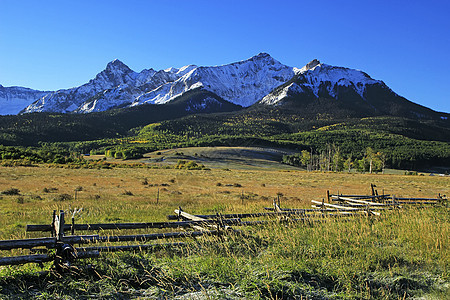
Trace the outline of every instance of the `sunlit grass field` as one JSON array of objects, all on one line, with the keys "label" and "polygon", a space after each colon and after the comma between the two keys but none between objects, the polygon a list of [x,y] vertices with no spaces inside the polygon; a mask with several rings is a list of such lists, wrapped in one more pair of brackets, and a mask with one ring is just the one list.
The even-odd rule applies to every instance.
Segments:
[{"label": "sunlit grass field", "polygon": [[[189,239],[187,247],[149,252],[105,254],[99,259],[77,262],[80,271],[61,277],[53,273],[39,273],[52,268],[50,264],[40,267],[32,264],[15,267],[0,267],[0,297],[44,298],[91,298],[132,299],[137,298],[160,299],[182,297],[203,299],[240,298],[259,299],[399,299],[417,297],[444,299],[449,296],[449,227],[450,216],[448,207],[426,207],[383,213],[381,218],[370,221],[362,217],[346,222],[332,220],[307,226],[298,224],[273,224],[265,226],[245,228],[246,236],[235,235]],[[15,189],[19,191],[16,195],[0,195],[0,239],[12,239],[45,236],[45,233],[25,233],[26,224],[50,224],[53,210],[64,210],[70,214],[75,208],[83,210],[75,216],[76,223],[139,222],[166,221],[166,217],[180,206],[187,212],[197,214],[260,212],[271,205],[277,194],[281,195],[281,206],[289,208],[311,207],[311,200],[320,200],[326,197],[326,191],[350,194],[370,194],[370,183],[376,184],[379,193],[394,194],[399,197],[436,197],[438,193],[450,195],[450,177],[341,173],[310,173],[302,171],[269,169],[265,170],[228,169],[190,170],[133,168],[93,169],[67,169],[42,167],[0,168],[0,192]],[[12,252],[3,251],[2,256]]]}]

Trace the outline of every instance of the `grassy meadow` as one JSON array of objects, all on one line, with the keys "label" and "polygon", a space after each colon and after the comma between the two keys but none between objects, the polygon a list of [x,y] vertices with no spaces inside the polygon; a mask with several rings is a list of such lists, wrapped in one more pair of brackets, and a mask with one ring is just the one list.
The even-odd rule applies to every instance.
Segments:
[{"label": "grassy meadow", "polygon": [[[374,222],[360,217],[346,223],[332,220],[307,226],[298,224],[284,225],[276,223],[265,226],[242,228],[248,234],[187,239],[189,246],[152,252],[134,252],[102,254],[100,258],[75,262],[78,269],[62,276],[52,271],[51,264],[0,267],[0,298],[75,299],[193,299],[397,299],[420,298],[444,299],[450,297],[449,276],[450,250],[449,240],[450,216],[448,207],[413,208],[384,213]],[[77,223],[165,221],[167,216],[180,206],[187,212],[195,214],[262,212],[264,207],[269,207],[277,194],[281,195],[281,206],[291,208],[310,207],[310,201],[324,198],[327,190],[351,194],[370,194],[370,183],[376,184],[379,192],[412,197],[436,197],[438,193],[450,195],[450,177],[310,172],[282,169],[213,168],[209,170],[192,170],[136,168],[90,169],[71,169],[40,166],[36,167],[0,167],[0,192],[5,192],[0,197],[0,239],[13,239],[45,236],[45,233],[25,233],[26,224],[50,224],[53,210],[65,210],[69,215],[76,208],[83,208],[75,217]],[[0,251],[0,255],[27,254],[27,251]]]}]

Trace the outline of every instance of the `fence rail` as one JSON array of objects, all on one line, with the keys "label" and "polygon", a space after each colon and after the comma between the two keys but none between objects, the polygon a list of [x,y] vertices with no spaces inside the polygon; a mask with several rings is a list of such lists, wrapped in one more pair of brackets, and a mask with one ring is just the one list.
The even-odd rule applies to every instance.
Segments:
[{"label": "fence rail", "polygon": [[[176,242],[148,244],[137,244],[155,240],[193,238],[204,236],[222,235],[226,232],[242,233],[233,226],[258,226],[276,222],[299,223],[306,223],[323,222],[330,218],[347,220],[356,216],[379,216],[387,210],[400,209],[408,205],[433,205],[447,203],[447,196],[439,194],[437,198],[402,198],[386,194],[378,194],[375,185],[371,185],[372,195],[354,195],[332,194],[327,190],[326,198],[321,201],[311,200],[313,208],[281,208],[280,197],[274,199],[272,207],[265,207],[266,212],[225,214],[197,215],[190,214],[184,211],[180,207],[174,211],[174,215],[167,216],[169,222],[75,224],[75,220],[72,215],[71,224],[66,223],[64,210],[57,213],[53,211],[51,224],[37,225],[27,225],[26,230],[30,232],[51,232],[51,237],[46,237],[12,240],[0,240],[0,250],[29,249],[31,255],[0,257],[0,266],[33,263],[53,262],[57,270],[62,270],[63,266],[72,261],[78,259],[98,257],[101,252],[154,250],[163,247],[180,247],[187,244],[183,242]],[[168,229],[168,228],[181,230],[170,232],[123,235],[114,234],[108,235],[74,235],[75,231],[85,232],[90,231],[144,229]],[[136,244],[128,245],[110,245],[110,243],[123,243],[131,242]],[[73,245],[93,244],[97,245],[86,247],[76,247]],[[251,217],[257,220],[243,220]],[[72,235],[65,235],[69,230]]]}]

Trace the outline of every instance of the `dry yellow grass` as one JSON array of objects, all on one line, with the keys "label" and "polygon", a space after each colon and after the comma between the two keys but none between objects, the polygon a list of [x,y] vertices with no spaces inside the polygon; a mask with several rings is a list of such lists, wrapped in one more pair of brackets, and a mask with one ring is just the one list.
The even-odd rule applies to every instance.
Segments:
[{"label": "dry yellow grass", "polygon": [[[161,221],[176,208],[181,205],[186,211],[196,213],[231,212],[242,211],[253,212],[262,210],[264,206],[270,206],[272,200],[278,193],[282,193],[282,207],[305,207],[310,205],[310,200],[319,200],[325,197],[326,191],[350,193],[370,193],[370,183],[376,184],[379,190],[398,196],[425,197],[436,197],[437,193],[450,194],[450,178],[446,177],[333,173],[310,173],[302,171],[252,170],[191,170],[122,168],[102,170],[35,167],[34,168],[22,167],[11,168],[1,167],[0,172],[0,192],[14,187],[20,190],[20,196],[1,195],[0,206],[0,239],[25,236],[24,225],[34,223],[50,223],[52,210],[68,210],[83,207],[83,213],[76,217],[78,222],[122,221],[127,222]],[[68,194],[72,196],[72,200],[54,201],[60,194]],[[155,204],[159,189],[159,205]],[[75,200],[75,189],[80,189]],[[46,188],[51,192],[43,192]]]},{"label": "dry yellow grass", "polygon": [[[440,207],[436,209],[421,209],[387,213],[379,222],[368,222],[366,218],[356,218],[351,222],[330,221],[312,226],[279,226],[275,224],[249,229],[255,237],[259,237],[264,243],[259,244],[257,239],[244,239],[239,236],[231,236],[221,241],[220,247],[206,239],[197,240],[182,251],[203,254],[190,256],[141,253],[135,258],[142,262],[142,257],[151,262],[148,266],[140,264],[133,266],[125,265],[119,255],[106,255],[94,264],[103,280],[65,279],[56,282],[61,288],[50,292],[56,298],[66,294],[85,295],[87,290],[104,290],[104,285],[115,289],[124,277],[131,281],[136,278],[125,274],[148,274],[162,265],[165,271],[156,275],[157,281],[148,283],[168,290],[176,281],[184,287],[192,282],[213,281],[248,288],[249,298],[259,298],[251,296],[274,292],[281,297],[286,293],[294,295],[316,292],[346,295],[352,295],[357,298],[394,299],[414,294],[437,295],[436,299],[448,296],[448,277],[449,245],[448,208]],[[325,197],[327,190],[352,194],[370,194],[370,183],[376,184],[379,191],[399,196],[422,197],[436,197],[438,193],[450,195],[450,177],[331,173],[309,173],[302,171],[258,170],[195,170],[124,168],[94,170],[90,169],[34,168],[4,168],[0,169],[0,191],[17,188],[21,195],[0,195],[0,239],[11,239],[41,236],[47,234],[25,232],[25,224],[50,224],[53,209],[63,209],[69,213],[75,208],[83,207],[83,212],[76,217],[77,223],[122,222],[141,222],[162,221],[179,206],[190,213],[241,212],[258,212],[271,205],[278,192],[282,194],[282,207],[309,207],[311,200],[320,200]],[[62,194],[71,194],[72,200],[54,201]],[[126,262],[135,259],[133,254],[123,254]],[[22,251],[4,251],[5,255],[19,255]],[[82,282],[79,289],[64,289]],[[195,245],[203,242],[200,253]],[[160,198],[156,205],[158,189]],[[11,284],[4,280],[4,286]],[[25,266],[17,270],[27,270]],[[9,269],[3,268],[5,275]],[[410,287],[399,284],[408,283]]]}]

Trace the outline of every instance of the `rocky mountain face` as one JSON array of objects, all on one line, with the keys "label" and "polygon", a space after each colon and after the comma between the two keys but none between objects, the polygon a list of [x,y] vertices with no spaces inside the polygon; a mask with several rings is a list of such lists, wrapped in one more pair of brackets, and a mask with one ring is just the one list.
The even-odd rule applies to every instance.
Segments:
[{"label": "rocky mountain face", "polygon": [[214,93],[220,97],[234,104],[246,107],[255,103],[275,88],[292,78],[295,74],[294,69],[280,63],[267,54],[262,53],[247,60],[222,66],[200,67],[193,65],[186,66],[179,69],[173,68],[157,71],[151,69],[142,71],[138,73],[133,71],[120,61],[116,60],[108,64],[105,70],[100,73],[92,80],[86,84],[76,88],[57,91],[46,95],[27,107],[23,112],[72,112],[83,113],[106,110],[114,107],[133,106],[144,104],[163,104],[173,100],[191,90],[201,88]]},{"label": "rocky mountain face", "polygon": [[416,118],[448,119],[449,114],[436,112],[430,109],[412,102],[400,96],[393,91],[382,81],[373,79],[367,74],[361,71],[342,67],[331,66],[326,64],[321,63],[317,60],[313,60],[301,69],[297,69],[294,77],[265,96],[259,102],[259,104],[278,106],[286,106],[295,107],[299,109],[303,108],[307,105],[311,106],[326,102],[333,102],[335,108],[342,109],[346,109],[356,115],[362,116],[375,115],[392,115]]},{"label": "rocky mountain face", "polygon": [[[38,112],[85,113],[103,111],[113,108],[138,106],[144,104],[167,104],[193,90],[202,90],[208,93],[196,93],[196,95],[209,95],[204,99],[198,96],[185,107],[186,111],[208,111],[208,105],[215,105],[217,109],[217,102],[210,100],[216,98],[243,107],[248,107],[255,104],[274,106],[292,105],[301,108],[302,104],[314,102],[319,99],[326,99],[336,102],[341,106],[371,114],[404,114],[418,118],[439,117],[439,113],[413,103],[396,94],[381,81],[373,79],[362,71],[327,65],[315,60],[300,68],[290,67],[282,64],[266,53],[261,53],[249,59],[221,66],[199,67],[194,65],[157,71],[152,69],[146,69],[140,72],[135,72],[119,60],[112,61],[93,79],[82,86],[50,92],[43,92],[17,87],[5,88],[0,85],[0,114],[10,114]],[[442,114],[441,118],[446,118],[448,114]]]},{"label": "rocky mountain face", "polygon": [[25,108],[23,112],[27,113],[34,112],[56,112],[67,113],[71,112],[82,113],[86,113],[98,111],[102,111],[117,107],[130,105],[137,97],[158,87],[168,82],[176,80],[194,66],[189,66],[178,70],[173,68],[167,70],[157,71],[149,68],[138,73],[133,71],[123,63],[117,59],[107,64],[105,69],[94,78],[87,83],[79,87],[49,93],[44,96]]},{"label": "rocky mountain face", "polygon": [[35,90],[27,88],[21,87],[4,87],[0,84],[0,114],[5,115],[13,115],[17,114],[21,111],[26,107],[34,102],[38,99],[44,96],[50,92],[48,92]]},{"label": "rocky mountain face", "polygon": [[228,101],[241,106],[247,107],[255,103],[275,88],[292,78],[295,74],[293,68],[284,65],[274,59],[266,53],[262,53],[247,60],[222,66],[206,67],[196,67],[174,82],[169,82],[152,91],[137,98],[133,105],[148,103],[153,103],[160,104],[165,103],[186,92],[192,89],[200,87],[216,94],[222,98]]}]

